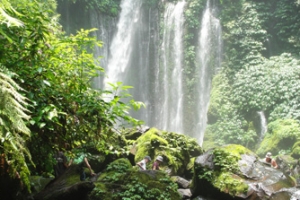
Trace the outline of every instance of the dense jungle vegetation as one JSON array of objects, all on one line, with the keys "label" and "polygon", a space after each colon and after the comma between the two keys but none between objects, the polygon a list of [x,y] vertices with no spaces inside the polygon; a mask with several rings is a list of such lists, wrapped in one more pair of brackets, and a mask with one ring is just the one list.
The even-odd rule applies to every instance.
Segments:
[{"label": "dense jungle vegetation", "polygon": [[[0,0],[0,93],[1,97],[0,108],[0,152],[5,153],[12,162],[12,169],[19,171],[24,182],[28,185],[28,174],[49,172],[53,169],[50,153],[62,143],[67,142],[74,146],[82,144],[92,144],[105,153],[123,151],[122,148],[109,149],[106,140],[114,134],[115,124],[122,126],[126,124],[135,125],[143,123],[127,115],[129,108],[139,109],[143,104],[133,100],[127,92],[130,86],[123,86],[121,82],[113,85],[110,91],[96,90],[91,87],[92,78],[103,70],[95,60],[92,53],[95,46],[102,46],[101,42],[90,36],[95,29],[87,30],[80,29],[73,35],[66,34],[59,22],[59,16],[56,12],[57,2],[40,0]],[[299,78],[300,72],[299,58],[300,46],[300,7],[299,2],[288,0],[214,0],[219,8],[219,17],[221,21],[223,34],[223,60],[222,67],[214,77],[204,147],[233,143],[237,143],[262,153],[278,148],[275,153],[292,153],[300,158],[300,151],[296,142],[300,140],[299,126],[300,120]],[[187,69],[185,73],[187,78],[194,73],[195,43],[197,36],[195,32],[200,26],[200,17],[206,1],[202,0],[187,0],[188,4],[185,13],[186,27],[184,61]],[[95,0],[87,2],[76,0],[88,10],[96,8],[105,14],[116,17],[119,11],[120,0]],[[259,135],[259,123],[257,117],[257,111],[264,111],[269,125],[266,137],[269,141],[263,141],[262,147],[258,147]],[[271,139],[275,135],[290,143],[279,148],[270,146],[281,144]],[[149,7],[161,6],[162,2],[157,0],[146,1]],[[192,89],[193,83],[190,79],[186,89]],[[128,104],[122,103],[121,98],[128,98]],[[112,99],[104,99],[104,95],[110,95]]]},{"label": "dense jungle vegetation", "polygon": [[[97,76],[99,71],[104,71],[95,61],[92,52],[95,45],[101,46],[101,42],[90,36],[91,30],[79,30],[76,35],[66,35],[62,30],[57,13],[56,12],[56,1],[36,1],[24,0],[8,1],[2,0],[0,6],[0,38],[1,42],[0,51],[1,83],[0,90],[1,98],[0,121],[1,125],[0,140],[0,152],[6,154],[11,163],[11,175],[16,169],[20,174],[22,179],[28,187],[28,177],[30,173],[38,173],[51,172],[53,163],[50,152],[67,142],[73,146],[88,143],[92,143],[107,154],[108,148],[105,141],[109,136],[108,132],[112,129],[116,123],[136,125],[142,123],[127,115],[127,111],[132,107],[137,110],[142,104],[131,99],[127,92],[130,86],[124,86],[120,83],[113,85],[110,91],[95,90],[91,88],[92,77]],[[120,98],[129,98],[128,104],[121,103]],[[105,95],[112,97],[107,99],[101,98]]]}]

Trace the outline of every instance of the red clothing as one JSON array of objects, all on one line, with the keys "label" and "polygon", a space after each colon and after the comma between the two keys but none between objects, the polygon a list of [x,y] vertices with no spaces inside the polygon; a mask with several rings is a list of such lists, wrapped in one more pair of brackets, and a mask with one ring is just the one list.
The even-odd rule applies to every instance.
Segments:
[{"label": "red clothing", "polygon": [[152,169],[157,170],[159,170],[159,162],[157,161],[155,161],[152,166]]}]

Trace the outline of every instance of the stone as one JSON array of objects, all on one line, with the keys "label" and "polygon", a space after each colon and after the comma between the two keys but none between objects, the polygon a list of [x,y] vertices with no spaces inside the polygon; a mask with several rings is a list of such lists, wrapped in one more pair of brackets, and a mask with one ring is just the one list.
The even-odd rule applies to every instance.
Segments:
[{"label": "stone", "polygon": [[195,159],[195,172],[193,180],[193,194],[218,199],[273,199],[288,200],[294,196],[297,196],[298,188],[295,188],[296,184],[294,179],[280,170],[271,167],[265,164],[252,152],[246,148],[240,145],[228,145],[212,149]]},{"label": "stone", "polygon": [[181,177],[177,176],[173,176],[172,179],[174,179],[174,181],[178,184],[179,188],[183,188],[185,189],[189,187],[190,185],[190,181],[187,180]]},{"label": "stone", "polygon": [[181,189],[178,189],[179,194],[182,196],[182,199],[188,199],[192,197],[192,194],[190,189],[185,189],[179,188]]}]

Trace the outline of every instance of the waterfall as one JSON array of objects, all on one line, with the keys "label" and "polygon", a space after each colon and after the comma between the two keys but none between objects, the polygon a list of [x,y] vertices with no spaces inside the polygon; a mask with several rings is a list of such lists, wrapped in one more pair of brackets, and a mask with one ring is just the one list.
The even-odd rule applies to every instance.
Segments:
[{"label": "waterfall", "polygon": [[[134,99],[144,102],[148,108],[142,110],[138,113],[133,113],[137,119],[144,120],[146,125],[152,126],[169,131],[183,132],[182,117],[182,96],[183,46],[182,42],[183,34],[183,26],[184,18],[183,13],[185,1],[180,1],[176,4],[172,3],[166,3],[166,8],[164,14],[164,22],[162,38],[160,48],[158,40],[159,36],[158,26],[159,18],[156,12],[150,10],[147,15],[143,9],[141,0],[123,0],[121,3],[121,11],[117,27],[117,31],[111,43],[110,50],[111,53],[106,67],[107,75],[104,82],[115,82],[120,81],[124,84],[134,86],[133,95]],[[160,49],[160,56],[158,53],[158,49]]]},{"label": "waterfall", "polygon": [[141,10],[141,0],[123,0],[121,3],[121,10],[122,8],[117,26],[117,32],[112,41],[110,48],[110,55],[108,60],[107,69],[107,75],[104,81],[106,83],[110,82],[114,83],[118,81],[125,81],[124,78],[128,71],[133,48],[134,48],[133,43],[134,37],[136,32]]},{"label": "waterfall", "polygon": [[[109,52],[109,48],[110,48],[113,35],[116,29],[116,19],[112,17],[106,16],[99,13],[95,10],[91,10],[89,13],[90,23],[91,23],[91,27],[97,27],[98,31],[94,32],[94,33],[98,40],[102,41],[103,43],[102,47],[95,47],[95,55],[100,56],[100,58],[96,56],[97,61],[100,62],[100,66],[104,67],[108,65]],[[99,88],[103,88],[103,76],[99,76],[93,79],[93,83],[94,87]]]},{"label": "waterfall", "polygon": [[199,144],[202,145],[203,139],[204,134],[207,122],[207,113],[209,105],[210,94],[212,77],[216,70],[220,67],[221,63],[221,49],[222,45],[221,34],[221,28],[219,20],[214,16],[216,9],[212,8],[209,0],[208,1],[202,19],[200,32],[199,35],[199,48],[197,54],[198,65],[199,69],[199,82],[197,90],[198,92],[198,100],[197,104],[198,116],[198,123],[195,130],[194,135],[198,140]]},{"label": "waterfall", "polygon": [[174,131],[183,133],[183,119],[182,121],[183,113],[182,111],[183,107],[183,90],[182,86],[183,58],[183,40],[182,42],[183,34],[183,28],[184,18],[183,14],[185,3],[185,1],[181,1],[176,4],[170,3],[166,3],[165,11],[164,16],[164,26],[161,50],[160,70],[157,73],[161,74],[162,80],[156,82],[157,87],[161,87],[161,91],[159,93],[159,102],[161,102],[160,111],[156,118],[158,123],[162,129],[170,131]]},{"label": "waterfall", "polygon": [[[199,41],[197,46],[196,59],[196,65],[198,72],[192,80],[196,83],[194,86],[194,98],[190,101],[195,103],[190,113],[183,109],[188,104],[185,92],[183,88],[188,86],[186,78],[183,73],[185,68],[183,59],[184,51],[183,47],[184,13],[184,8],[187,3],[183,0],[176,2],[164,2],[164,12],[159,15],[160,10],[156,9],[151,9],[143,4],[143,0],[121,0],[121,11],[114,30],[114,34],[110,31],[102,33],[102,38],[112,37],[107,42],[108,46],[104,52],[98,52],[98,55],[108,55],[108,59],[103,61],[103,66],[106,71],[106,76],[103,81],[106,87],[108,82],[115,83],[119,81],[125,85],[129,85],[135,87],[130,92],[135,100],[145,102],[146,108],[136,112],[132,112],[131,115],[136,118],[144,121],[147,126],[154,126],[160,129],[180,133],[184,133],[197,139],[200,145],[202,145],[204,131],[206,127],[207,113],[212,77],[216,69],[220,66],[221,58],[221,30],[219,20],[214,16],[216,12],[210,5],[209,0],[202,17],[201,26],[199,33]],[[100,22],[98,27],[102,28],[103,26]]]},{"label": "waterfall", "polygon": [[260,142],[262,140],[264,136],[267,131],[267,120],[263,111],[259,111],[257,112],[260,122],[260,127],[259,138]]}]

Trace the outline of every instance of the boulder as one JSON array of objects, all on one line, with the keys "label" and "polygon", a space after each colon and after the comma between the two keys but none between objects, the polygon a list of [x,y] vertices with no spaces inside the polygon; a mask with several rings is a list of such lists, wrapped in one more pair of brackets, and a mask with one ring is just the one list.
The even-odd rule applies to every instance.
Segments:
[{"label": "boulder", "polygon": [[128,159],[118,159],[107,166],[106,170],[100,175],[98,179],[95,183],[95,187],[88,197],[89,200],[95,200],[102,199],[100,200],[123,199],[142,199],[146,200],[159,199],[163,198],[167,200],[177,200],[182,199],[177,191],[177,185],[171,181],[171,180],[164,172],[160,171],[155,171],[151,170],[139,171],[136,167],[132,167]]},{"label": "boulder", "polygon": [[195,172],[193,180],[193,192],[194,196],[200,195],[217,199],[269,199],[274,198],[283,200],[291,198],[297,190],[295,187],[295,182],[293,178],[279,170],[272,168],[260,161],[254,153],[242,146],[238,145],[227,145],[227,146],[211,149],[195,159]]},{"label": "boulder", "polygon": [[192,197],[192,194],[190,189],[185,189],[179,188],[181,189],[178,189],[179,194],[181,195],[182,199],[188,199]]},{"label": "boulder", "polygon": [[159,155],[163,157],[164,161],[161,165],[161,170],[170,172],[170,175],[175,175],[184,176],[191,158],[202,154],[202,149],[197,143],[195,139],[189,137],[181,134],[170,132],[161,131],[155,128],[152,128],[138,138],[133,146],[135,154],[135,163],[136,163],[143,159],[145,155],[149,155],[152,159],[152,161],[149,165],[153,163],[155,158]]},{"label": "boulder", "polygon": [[130,129],[126,129],[123,134],[124,136],[127,140],[135,140],[150,129],[148,126],[144,126],[143,125],[139,126],[135,128]]},{"label": "boulder", "polygon": [[80,179],[78,171],[78,166],[76,165],[71,165],[66,171],[66,172],[56,179],[55,179],[51,182],[40,192],[35,195],[34,194],[34,199],[37,200],[81,200],[85,198],[89,192],[91,192],[95,186],[92,181],[80,181]]},{"label": "boulder", "polygon": [[174,176],[170,178],[172,179],[172,180],[177,183],[179,188],[183,188],[185,189],[189,188],[190,184],[190,181],[187,180],[181,177],[177,176]]}]

